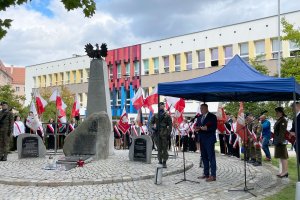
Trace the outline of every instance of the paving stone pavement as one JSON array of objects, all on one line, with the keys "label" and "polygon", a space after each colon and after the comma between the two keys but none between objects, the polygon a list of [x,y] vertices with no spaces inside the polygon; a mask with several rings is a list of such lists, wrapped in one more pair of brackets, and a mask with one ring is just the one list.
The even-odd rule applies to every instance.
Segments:
[{"label": "paving stone pavement", "polygon": [[[49,171],[41,170],[41,165],[45,163],[45,159],[30,159],[18,160],[14,159],[14,154],[9,154],[9,162],[0,162],[0,180],[9,179],[13,177],[17,180],[35,180],[52,182],[59,181],[66,183],[64,186],[49,187],[38,186],[35,184],[28,186],[5,184],[0,184],[0,199],[166,199],[189,199],[193,200],[220,199],[261,199],[274,193],[281,189],[290,179],[277,179],[275,175],[277,170],[270,165],[264,165],[260,167],[247,166],[247,186],[255,189],[250,191],[257,195],[257,197],[252,196],[250,193],[242,191],[227,191],[231,189],[244,189],[244,163],[236,158],[224,156],[217,156],[217,182],[206,183],[204,180],[198,180],[197,177],[201,175],[203,169],[199,167],[199,154],[195,153],[186,153],[186,158],[190,167],[193,167],[186,172],[187,180],[197,181],[200,183],[195,183],[187,181],[175,184],[183,178],[183,173],[176,174],[165,176],[161,185],[155,185],[152,177],[146,177],[149,179],[138,179],[139,176],[153,174],[157,161],[153,159],[153,163],[149,165],[128,161],[128,151],[118,150],[115,156],[120,159],[117,161],[113,158],[100,162],[93,162],[86,165],[82,168],[76,168],[69,171]],[[128,177],[136,177],[136,180],[132,179],[124,181],[109,182],[105,183],[94,182],[91,180],[103,180],[103,177],[116,177],[118,175]],[[170,159],[168,163],[168,168],[169,172],[175,171],[182,168],[182,157],[175,159]],[[66,181],[72,179],[77,181],[82,179],[83,176],[89,184],[68,185]]]}]

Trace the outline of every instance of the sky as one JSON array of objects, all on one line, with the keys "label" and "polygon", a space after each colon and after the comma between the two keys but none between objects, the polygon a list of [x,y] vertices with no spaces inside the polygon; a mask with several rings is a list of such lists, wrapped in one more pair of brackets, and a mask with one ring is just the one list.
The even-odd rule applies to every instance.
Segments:
[{"label": "sky", "polygon": [[[159,0],[96,0],[97,6],[96,14],[91,18],[87,18],[82,14],[82,10],[78,9],[70,12],[66,11],[60,0],[32,0],[31,3],[9,8],[5,11],[0,11],[0,19],[8,18],[13,19],[13,23],[6,36],[0,42],[0,59],[5,65],[26,66],[48,62],[71,57],[75,54],[80,55],[84,55],[84,45],[88,43],[93,44],[106,42],[109,49],[113,49],[170,37],[251,20],[278,14],[277,13],[277,0]],[[292,12],[290,11],[300,10],[300,5],[299,0],[281,0],[281,13]]]}]

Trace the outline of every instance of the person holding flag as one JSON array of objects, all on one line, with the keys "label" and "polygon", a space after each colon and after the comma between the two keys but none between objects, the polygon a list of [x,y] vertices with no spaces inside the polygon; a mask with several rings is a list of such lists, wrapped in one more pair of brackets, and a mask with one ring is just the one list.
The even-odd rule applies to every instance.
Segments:
[{"label": "person holding flag", "polygon": [[123,139],[124,148],[124,150],[127,145],[129,149],[130,143],[129,131],[130,127],[128,117],[125,107],[124,106],[122,114],[118,122],[118,126],[117,124],[118,130],[120,130],[122,132],[124,140]]},{"label": "person holding flag", "polygon": [[54,136],[56,127],[55,124],[54,120],[51,118],[48,123],[46,128],[46,132],[48,140],[48,149],[54,149],[55,147],[55,138]]},{"label": "person holding flag", "polygon": [[172,130],[172,119],[169,114],[165,111],[165,106],[164,102],[160,102],[159,105],[159,109],[158,113],[154,115],[155,116],[151,118],[151,129],[154,130],[156,135],[155,139],[156,145],[158,149],[158,156],[159,164],[163,164],[163,168],[167,168],[166,161],[167,163],[168,157],[168,136],[169,138]]}]

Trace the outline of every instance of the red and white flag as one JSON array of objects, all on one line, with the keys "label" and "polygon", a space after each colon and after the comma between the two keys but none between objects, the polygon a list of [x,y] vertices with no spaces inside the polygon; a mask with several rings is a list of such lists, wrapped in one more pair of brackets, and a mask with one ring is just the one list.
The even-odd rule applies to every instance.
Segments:
[{"label": "red and white flag", "polygon": [[61,95],[60,97],[60,93],[58,89],[56,89],[52,94],[49,100],[52,101],[56,101],[56,106],[59,111],[59,115],[57,116],[66,116],[65,110],[67,107],[67,106],[63,101]]},{"label": "red and white flag", "polygon": [[122,114],[118,123],[118,127],[123,134],[127,134],[125,133],[129,130],[130,126],[128,122],[129,122],[127,112],[126,114],[125,106],[124,108]]},{"label": "red and white flag", "polygon": [[236,132],[244,142],[247,142],[248,138],[247,137],[247,132],[248,132],[246,127],[245,124],[245,119],[243,103],[244,102],[240,102],[240,106],[238,114],[237,123]]},{"label": "red and white flag", "polygon": [[80,104],[78,99],[78,95],[76,93],[75,97],[72,109],[71,117],[72,115],[72,117],[79,116],[80,108]]},{"label": "red and white flag", "polygon": [[40,115],[44,112],[45,112],[45,108],[47,104],[47,101],[44,99],[42,97],[37,90],[35,93],[35,99],[37,110],[37,114]]},{"label": "red and white flag", "polygon": [[[224,109],[225,108],[223,108],[221,103],[219,103],[218,108],[218,110],[216,114],[217,118],[217,129],[218,129],[220,133],[224,133],[226,130],[225,126],[226,116]],[[228,134],[231,132],[227,133]]]},{"label": "red and white flag", "polygon": [[34,102],[32,102],[30,106],[30,112],[34,113],[33,114],[33,115],[28,116],[26,120],[26,124],[32,131],[36,132],[37,130],[41,130],[42,134],[43,132],[42,124],[41,124],[37,114],[37,112]]},{"label": "red and white flag", "polygon": [[145,99],[144,103],[144,107],[147,107],[151,112],[155,112],[154,111],[152,107],[152,105],[158,104],[158,98],[157,87],[155,87],[149,96]]},{"label": "red and white flag", "polygon": [[132,103],[136,110],[138,110],[142,108],[144,104],[144,93],[142,88],[140,87],[137,91],[134,96],[131,100]]}]

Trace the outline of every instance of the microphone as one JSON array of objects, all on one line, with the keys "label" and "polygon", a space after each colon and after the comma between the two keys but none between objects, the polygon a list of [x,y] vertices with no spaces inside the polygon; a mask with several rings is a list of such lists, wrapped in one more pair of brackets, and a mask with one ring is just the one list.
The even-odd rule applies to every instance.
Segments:
[{"label": "microphone", "polygon": [[190,121],[190,122],[194,122],[195,120],[199,115],[197,113]]}]

